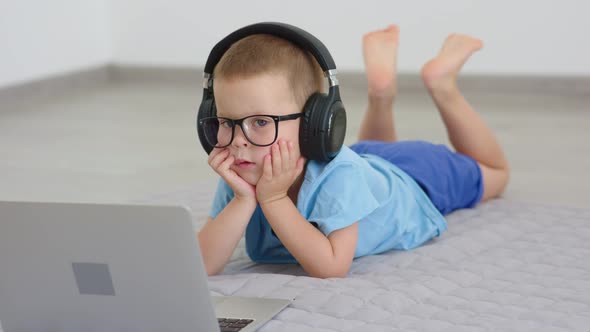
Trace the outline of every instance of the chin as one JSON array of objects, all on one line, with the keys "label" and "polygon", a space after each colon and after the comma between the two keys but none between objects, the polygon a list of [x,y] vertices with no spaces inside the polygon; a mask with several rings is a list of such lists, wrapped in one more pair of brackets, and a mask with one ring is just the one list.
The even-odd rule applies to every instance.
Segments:
[{"label": "chin", "polygon": [[249,171],[247,172],[243,172],[237,171],[236,173],[243,179],[248,183],[251,185],[256,186],[256,185],[258,181],[261,176],[261,174]]},{"label": "chin", "polygon": [[246,182],[247,182],[253,186],[257,186],[256,185],[258,181],[258,178],[254,180],[246,180]]},{"label": "chin", "polygon": [[257,183],[260,177],[261,176],[250,175],[247,175],[243,176],[243,178],[246,182],[254,186],[256,186]]}]

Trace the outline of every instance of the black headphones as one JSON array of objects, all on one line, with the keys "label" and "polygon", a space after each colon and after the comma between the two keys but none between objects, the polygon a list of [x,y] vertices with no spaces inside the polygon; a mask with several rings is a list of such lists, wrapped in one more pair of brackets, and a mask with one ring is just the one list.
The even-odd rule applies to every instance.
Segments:
[{"label": "black headphones", "polygon": [[208,154],[212,151],[213,147],[206,139],[202,127],[198,124],[202,118],[217,116],[213,90],[213,69],[233,43],[250,35],[259,34],[268,34],[288,40],[302,49],[311,53],[320,65],[330,84],[328,95],[316,92],[306,101],[300,126],[299,138],[301,154],[308,159],[323,161],[328,161],[334,158],[340,150],[344,140],[346,129],[346,113],[340,97],[336,67],[334,61],[324,44],[310,33],[294,26],[282,23],[266,22],[249,25],[233,32],[216,44],[209,54],[204,71],[203,98],[199,108],[197,120],[197,127],[200,143]]}]

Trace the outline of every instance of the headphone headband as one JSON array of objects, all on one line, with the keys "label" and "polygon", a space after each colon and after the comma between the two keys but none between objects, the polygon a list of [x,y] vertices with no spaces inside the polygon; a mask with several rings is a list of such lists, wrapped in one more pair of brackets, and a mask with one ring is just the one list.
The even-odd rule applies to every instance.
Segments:
[{"label": "headphone headband", "polygon": [[315,58],[324,72],[336,69],[335,62],[324,44],[318,39],[311,34],[297,27],[288,24],[275,22],[263,22],[249,25],[233,32],[216,44],[210,53],[205,66],[205,74],[211,75],[215,66],[220,60],[224,53],[230,48],[232,44],[241,39],[250,35],[259,34],[269,34],[289,41],[301,48],[311,53]]}]

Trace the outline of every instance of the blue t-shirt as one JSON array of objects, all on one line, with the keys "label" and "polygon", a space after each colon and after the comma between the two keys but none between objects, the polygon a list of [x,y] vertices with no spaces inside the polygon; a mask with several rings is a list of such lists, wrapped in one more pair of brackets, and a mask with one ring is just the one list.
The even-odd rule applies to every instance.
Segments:
[{"label": "blue t-shirt", "polygon": [[[357,154],[345,145],[331,162],[308,161],[302,185],[298,195],[297,208],[305,219],[316,224],[318,229],[327,236],[334,231],[348,226],[358,221],[358,236],[355,257],[381,253],[393,249],[411,250],[448,229],[446,221],[424,192],[410,176],[393,164],[378,156],[367,154]],[[246,229],[246,250],[252,261],[268,263],[292,263],[296,261],[273,233],[270,225],[258,205]],[[220,179],[210,214],[214,219],[233,198],[233,191],[224,180]]]}]

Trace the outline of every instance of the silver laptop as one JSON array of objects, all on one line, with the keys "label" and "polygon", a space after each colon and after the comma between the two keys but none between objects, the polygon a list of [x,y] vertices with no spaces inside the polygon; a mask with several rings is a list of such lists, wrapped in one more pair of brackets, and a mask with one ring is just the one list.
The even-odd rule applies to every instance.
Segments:
[{"label": "silver laptop", "polygon": [[204,267],[189,211],[182,207],[62,203],[0,202],[0,323],[4,332],[27,331],[219,331],[222,324],[221,331],[254,331],[288,305],[289,300],[236,297],[211,297]]}]

